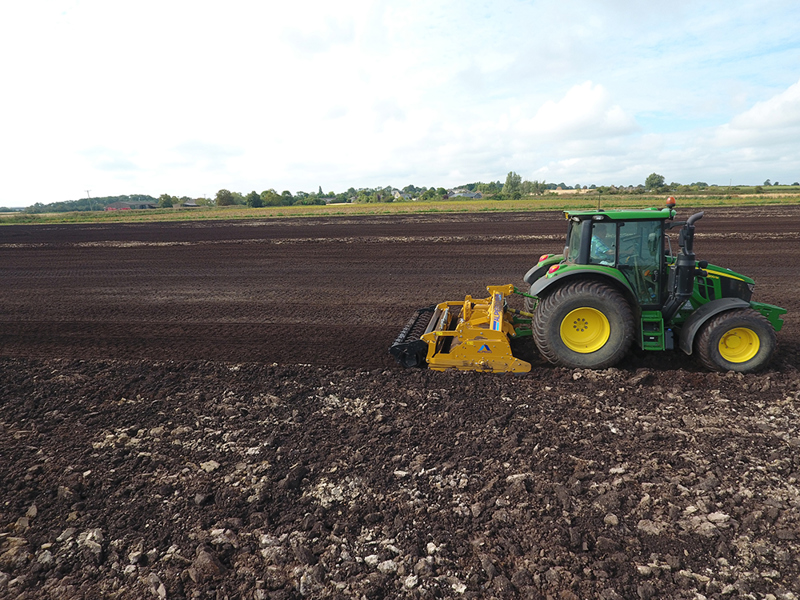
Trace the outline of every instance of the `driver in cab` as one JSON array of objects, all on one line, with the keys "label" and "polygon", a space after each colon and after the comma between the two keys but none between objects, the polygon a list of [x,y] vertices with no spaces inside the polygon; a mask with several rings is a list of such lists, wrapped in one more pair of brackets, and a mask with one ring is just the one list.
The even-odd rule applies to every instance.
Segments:
[{"label": "driver in cab", "polygon": [[615,261],[616,231],[616,227],[612,224],[598,224],[593,227],[591,240],[590,261],[593,264],[598,264],[606,266],[613,266]]}]

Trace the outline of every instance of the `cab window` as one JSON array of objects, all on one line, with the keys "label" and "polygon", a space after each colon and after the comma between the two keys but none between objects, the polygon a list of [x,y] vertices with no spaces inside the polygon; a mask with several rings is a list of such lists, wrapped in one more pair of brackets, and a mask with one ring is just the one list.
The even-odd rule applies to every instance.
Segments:
[{"label": "cab window", "polygon": [[578,261],[580,253],[582,234],[582,222],[573,219],[569,224],[567,248],[565,250],[566,260],[574,263]]},{"label": "cab window", "polygon": [[660,274],[663,244],[662,221],[633,221],[627,223],[620,229],[619,242],[619,268],[628,280],[636,293],[639,301],[642,305],[659,304],[661,293],[661,279]]},{"label": "cab window", "polygon": [[592,264],[597,264],[607,266],[613,266],[616,261],[617,237],[617,227],[615,222],[595,222],[592,227],[592,234],[589,261]]}]

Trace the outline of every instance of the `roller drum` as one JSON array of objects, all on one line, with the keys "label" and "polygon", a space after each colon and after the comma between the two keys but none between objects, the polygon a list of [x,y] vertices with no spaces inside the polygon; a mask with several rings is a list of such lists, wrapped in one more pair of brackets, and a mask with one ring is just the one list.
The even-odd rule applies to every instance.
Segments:
[{"label": "roller drum", "polygon": [[419,367],[424,366],[428,350],[428,344],[420,337],[429,331],[436,322],[439,316],[435,305],[417,310],[404,327],[388,351],[403,367]]}]

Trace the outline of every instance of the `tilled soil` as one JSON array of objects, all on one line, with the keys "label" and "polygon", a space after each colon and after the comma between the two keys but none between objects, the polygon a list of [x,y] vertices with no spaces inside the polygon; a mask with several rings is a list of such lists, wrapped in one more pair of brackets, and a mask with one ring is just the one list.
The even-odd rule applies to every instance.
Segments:
[{"label": "tilled soil", "polygon": [[708,373],[683,354],[633,353],[617,368],[594,372],[549,367],[527,346],[521,348],[535,367],[524,376],[403,370],[390,361],[388,347],[415,307],[482,293],[487,284],[517,283],[540,254],[561,249],[565,225],[560,214],[493,214],[218,223],[38,227],[15,226],[0,230],[0,597],[47,598],[430,598],[795,598],[800,592],[800,431],[800,309],[796,284],[800,259],[800,207],[708,211],[698,226],[697,256],[755,277],[755,298],[788,308],[776,358],[766,372],[750,375]]}]

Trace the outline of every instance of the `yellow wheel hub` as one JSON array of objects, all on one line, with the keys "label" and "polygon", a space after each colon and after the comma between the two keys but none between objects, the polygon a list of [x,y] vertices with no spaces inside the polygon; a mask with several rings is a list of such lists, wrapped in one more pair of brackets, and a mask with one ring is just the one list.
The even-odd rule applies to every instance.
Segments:
[{"label": "yellow wheel hub", "polygon": [[597,351],[605,345],[610,336],[610,326],[607,318],[601,311],[588,307],[582,307],[572,311],[563,319],[560,329],[561,340],[570,350],[580,353],[589,353]]},{"label": "yellow wheel hub", "polygon": [[739,327],[730,330],[724,333],[719,342],[718,350],[722,358],[727,361],[733,363],[743,363],[755,357],[759,350],[760,346],[760,342],[758,336],[753,330],[743,327]]}]

